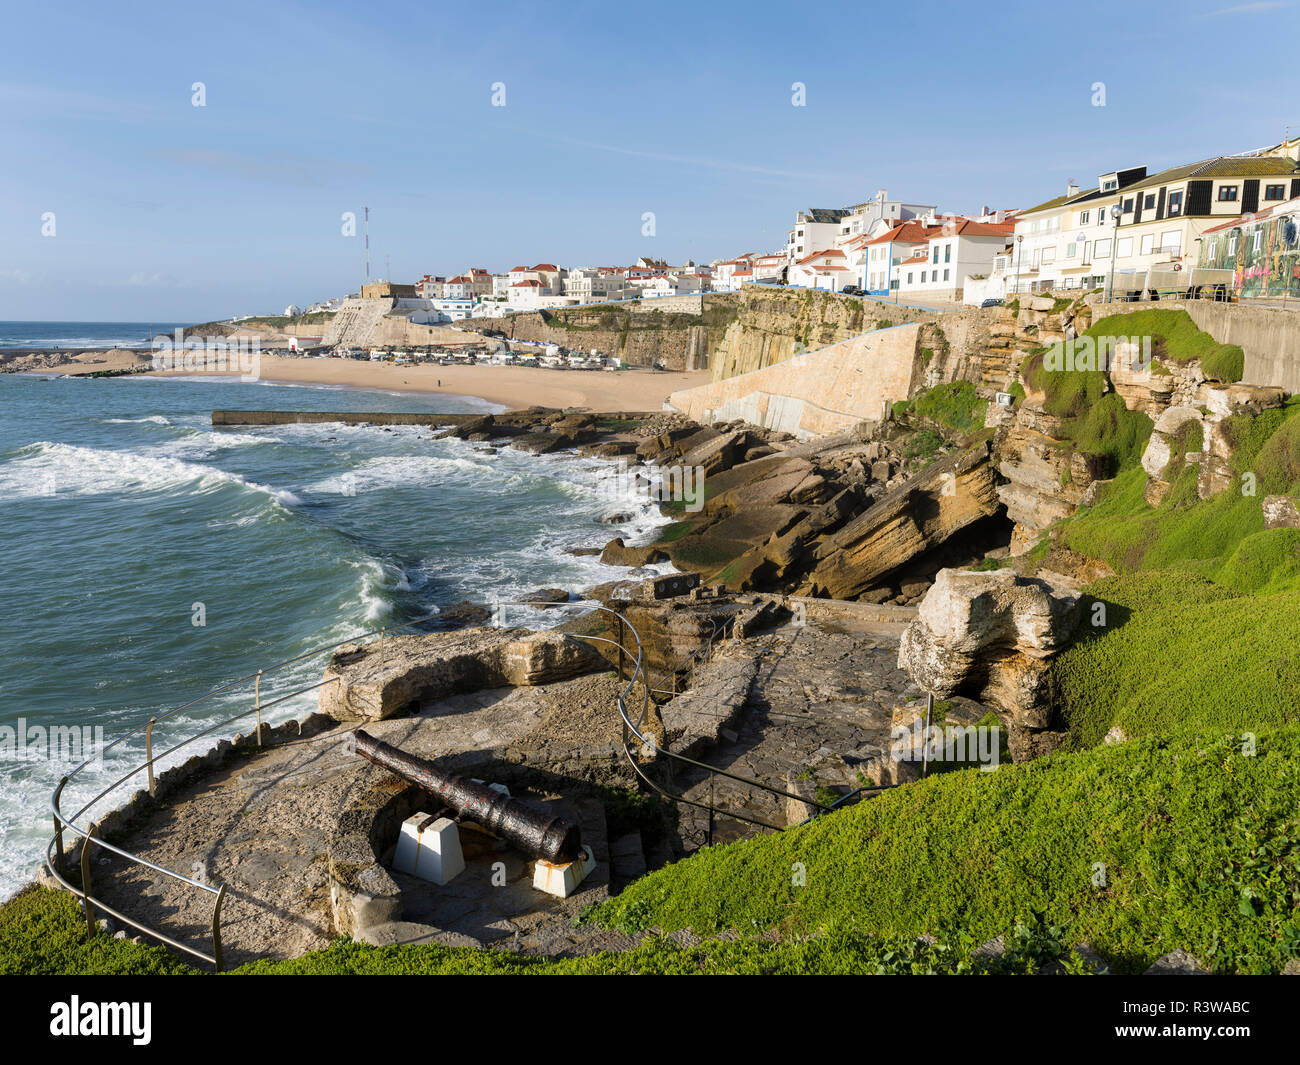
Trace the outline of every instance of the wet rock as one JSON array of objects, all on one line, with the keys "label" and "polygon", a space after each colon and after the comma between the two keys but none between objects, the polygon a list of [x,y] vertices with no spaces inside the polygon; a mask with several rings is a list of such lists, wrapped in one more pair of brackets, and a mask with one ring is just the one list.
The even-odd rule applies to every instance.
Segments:
[{"label": "wet rock", "polygon": [[655,545],[630,546],[626,545],[623,538],[619,537],[607,543],[600,556],[602,562],[611,565],[637,567],[664,561],[669,557],[664,551]]}]

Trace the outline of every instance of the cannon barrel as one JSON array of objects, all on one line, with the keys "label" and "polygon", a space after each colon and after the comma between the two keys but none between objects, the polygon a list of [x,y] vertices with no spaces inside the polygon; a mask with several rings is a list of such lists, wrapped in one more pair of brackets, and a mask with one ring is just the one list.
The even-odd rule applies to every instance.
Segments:
[{"label": "cannon barrel", "polygon": [[462,816],[474,821],[498,837],[537,857],[553,863],[570,862],[580,857],[582,850],[579,827],[537,805],[506,795],[485,783],[441,771],[431,762],[403,751],[371,736],[362,729],[354,733],[355,749],[361,756],[419,786]]}]

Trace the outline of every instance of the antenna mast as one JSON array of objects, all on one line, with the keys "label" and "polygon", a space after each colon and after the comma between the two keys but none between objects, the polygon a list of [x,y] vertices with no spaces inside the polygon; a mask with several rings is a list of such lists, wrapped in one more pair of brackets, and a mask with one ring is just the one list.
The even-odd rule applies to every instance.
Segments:
[{"label": "antenna mast", "polygon": [[365,276],[367,284],[370,280],[370,255],[369,232],[369,209],[368,206],[364,208],[365,228]]}]

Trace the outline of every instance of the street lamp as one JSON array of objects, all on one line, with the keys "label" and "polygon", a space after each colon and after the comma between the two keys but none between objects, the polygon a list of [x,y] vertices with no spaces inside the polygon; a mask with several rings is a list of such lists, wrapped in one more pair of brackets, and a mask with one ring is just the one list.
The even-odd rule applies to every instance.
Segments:
[{"label": "street lamp", "polygon": [[1105,302],[1110,303],[1113,299],[1113,284],[1118,238],[1118,231],[1119,221],[1122,213],[1120,205],[1117,203],[1110,206],[1110,214],[1113,221],[1111,243],[1111,262]]}]

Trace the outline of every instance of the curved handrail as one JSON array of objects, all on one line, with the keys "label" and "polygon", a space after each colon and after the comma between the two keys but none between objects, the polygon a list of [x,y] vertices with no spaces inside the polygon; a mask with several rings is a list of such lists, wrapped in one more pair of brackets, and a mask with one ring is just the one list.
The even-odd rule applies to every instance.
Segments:
[{"label": "curved handrail", "polygon": [[[45,864],[56,883],[82,899],[89,934],[96,932],[95,907],[173,948],[212,963],[218,972],[223,966],[219,915],[227,890],[164,867],[98,837],[94,821],[83,828],[75,822],[102,799],[139,773],[148,772],[153,793],[153,763],[250,715],[258,715],[258,743],[262,736],[261,712],[341,679],[337,676],[262,702],[260,691],[262,678],[317,655],[378,636],[381,650],[388,631],[413,628],[440,616],[434,614],[352,636],[305,652],[219,686],[132,729],[61,778],[50,799],[55,830],[45,850]],[[212,954],[207,954],[115,910],[93,895],[88,854],[92,844],[135,864],[214,896],[211,924]],[[632,749],[632,740],[674,762],[708,772],[711,780],[717,775],[815,808],[814,818],[861,793],[882,788],[861,788],[829,806],[667,749],[646,730],[646,719],[654,694],[667,692],[651,686],[645,667],[645,650],[637,629],[622,613],[601,604],[585,600],[568,606],[587,606],[614,616],[633,638],[634,650],[615,638],[568,632],[569,637],[609,644],[633,660],[632,673],[615,700],[623,725],[623,752],[638,778],[664,798],[708,811],[710,843],[716,814],[779,832],[787,826],[770,824],[746,814],[668,792],[646,773]],[[207,700],[229,692],[252,679],[256,685],[255,706],[206,727],[155,756],[150,745],[153,725]],[[95,759],[124,741],[143,732],[146,737],[146,760],[112,782],[68,816],[61,807],[63,789]],[[59,867],[66,855],[63,843],[64,828],[81,837],[81,886],[75,885],[64,877]],[[710,618],[711,631],[703,646],[677,658],[664,676],[676,675],[684,658],[690,664],[710,660],[717,637],[727,628]],[[638,679],[642,688],[640,712],[634,723],[628,711]],[[563,608],[566,604],[540,604],[536,602],[498,601],[498,605],[526,606],[538,609]]]},{"label": "curved handrail", "polygon": [[[51,797],[54,831],[45,851],[45,866],[58,884],[82,899],[89,933],[95,932],[94,914],[96,906],[119,920],[179,950],[209,962],[221,971],[220,910],[225,894],[225,886],[214,886],[143,858],[96,836],[96,822],[82,828],[76,821],[101,800],[141,772],[148,772],[152,794],[154,763],[199,740],[248,716],[257,715],[259,745],[261,741],[261,713],[265,710],[338,681],[337,677],[300,688],[264,703],[261,699],[261,678],[324,653],[378,636],[381,647],[389,631],[410,629],[437,618],[440,614],[430,614],[401,623],[364,632],[312,649],[220,685],[199,696],[152,718],[107,744],[60,779]],[[212,920],[213,953],[208,955],[118,912],[93,896],[88,855],[92,844],[144,868],[215,896]],[[152,730],[155,724],[206,701],[232,691],[250,681],[255,681],[255,706],[206,727],[155,756],[152,750]],[[143,732],[146,738],[146,759],[102,789],[71,814],[64,814],[61,804],[64,788],[95,760],[102,759],[105,753]],[[82,838],[81,884],[79,888],[64,877],[59,867],[66,855],[62,836],[65,829]]]}]

